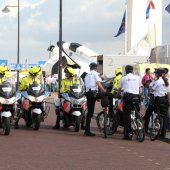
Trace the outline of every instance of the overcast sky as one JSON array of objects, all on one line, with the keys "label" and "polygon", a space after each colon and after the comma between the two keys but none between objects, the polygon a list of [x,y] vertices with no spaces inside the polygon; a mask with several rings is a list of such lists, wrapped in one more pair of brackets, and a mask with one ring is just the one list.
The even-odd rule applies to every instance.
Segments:
[{"label": "overcast sky", "polygon": [[[114,36],[117,32],[121,22],[125,8],[125,0],[63,0],[63,41],[74,42],[82,44],[91,49],[101,54],[119,54],[124,52],[124,34],[123,34],[116,38]],[[28,63],[36,63],[40,60],[47,60],[49,56],[47,49],[50,44],[55,45],[58,40],[59,42],[59,0],[20,0],[20,63],[24,63],[27,58]],[[8,59],[9,63],[17,61],[17,7],[12,7],[10,13],[5,14],[0,11],[0,59]],[[163,0],[163,40],[162,44],[170,44],[170,33],[169,29],[170,25],[170,15],[164,9],[170,2],[169,0]],[[0,9],[3,9],[7,5],[17,5],[17,0],[1,0]]]}]

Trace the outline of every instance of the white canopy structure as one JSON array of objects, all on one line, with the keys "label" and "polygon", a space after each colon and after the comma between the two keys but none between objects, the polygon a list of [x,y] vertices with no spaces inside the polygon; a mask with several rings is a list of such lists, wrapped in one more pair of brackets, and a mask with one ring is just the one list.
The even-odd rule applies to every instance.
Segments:
[{"label": "white canopy structure", "polygon": [[[89,65],[92,61],[93,62],[97,63],[97,56],[100,55],[95,52],[84,46],[77,43],[75,43],[63,42],[62,46],[63,46],[62,56],[64,56],[63,59],[64,64],[66,64],[73,67],[74,68],[80,68],[79,73],[80,76],[83,72],[89,72]],[[58,66],[57,65],[59,58],[59,47],[57,46],[50,46],[48,50],[52,52],[51,58],[46,62],[42,68],[42,70],[46,72],[46,74],[54,74],[58,73],[58,69],[56,68],[57,69],[53,68]]]}]

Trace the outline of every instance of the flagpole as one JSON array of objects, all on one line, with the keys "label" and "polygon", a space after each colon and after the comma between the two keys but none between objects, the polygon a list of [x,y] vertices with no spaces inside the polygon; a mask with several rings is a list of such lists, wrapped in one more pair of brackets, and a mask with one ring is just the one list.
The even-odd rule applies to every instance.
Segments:
[{"label": "flagpole", "polygon": [[156,41],[156,27],[154,23],[154,27],[155,39],[155,51],[156,49],[155,53],[155,57],[157,57],[155,59],[157,64],[158,62],[158,49]]}]

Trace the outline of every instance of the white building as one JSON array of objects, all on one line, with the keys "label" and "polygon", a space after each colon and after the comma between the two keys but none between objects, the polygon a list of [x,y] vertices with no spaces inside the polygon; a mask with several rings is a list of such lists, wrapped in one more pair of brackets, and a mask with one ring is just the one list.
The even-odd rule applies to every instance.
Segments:
[{"label": "white building", "polygon": [[126,0],[126,24],[125,41],[125,46],[128,54],[140,55],[142,56],[147,55],[147,57],[150,53],[151,48],[162,45],[162,1],[160,0],[152,0],[155,7],[155,9],[150,9],[149,17],[150,18],[146,19],[146,8],[147,10],[149,0]]}]

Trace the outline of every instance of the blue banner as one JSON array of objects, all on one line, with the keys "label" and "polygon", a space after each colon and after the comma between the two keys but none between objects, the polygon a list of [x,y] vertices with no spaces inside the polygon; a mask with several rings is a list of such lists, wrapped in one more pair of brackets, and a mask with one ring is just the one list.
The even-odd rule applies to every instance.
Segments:
[{"label": "blue banner", "polygon": [[47,61],[38,61],[38,66],[42,67],[46,62]]},{"label": "blue banner", "polygon": [[0,60],[0,65],[8,65],[8,60]]}]

